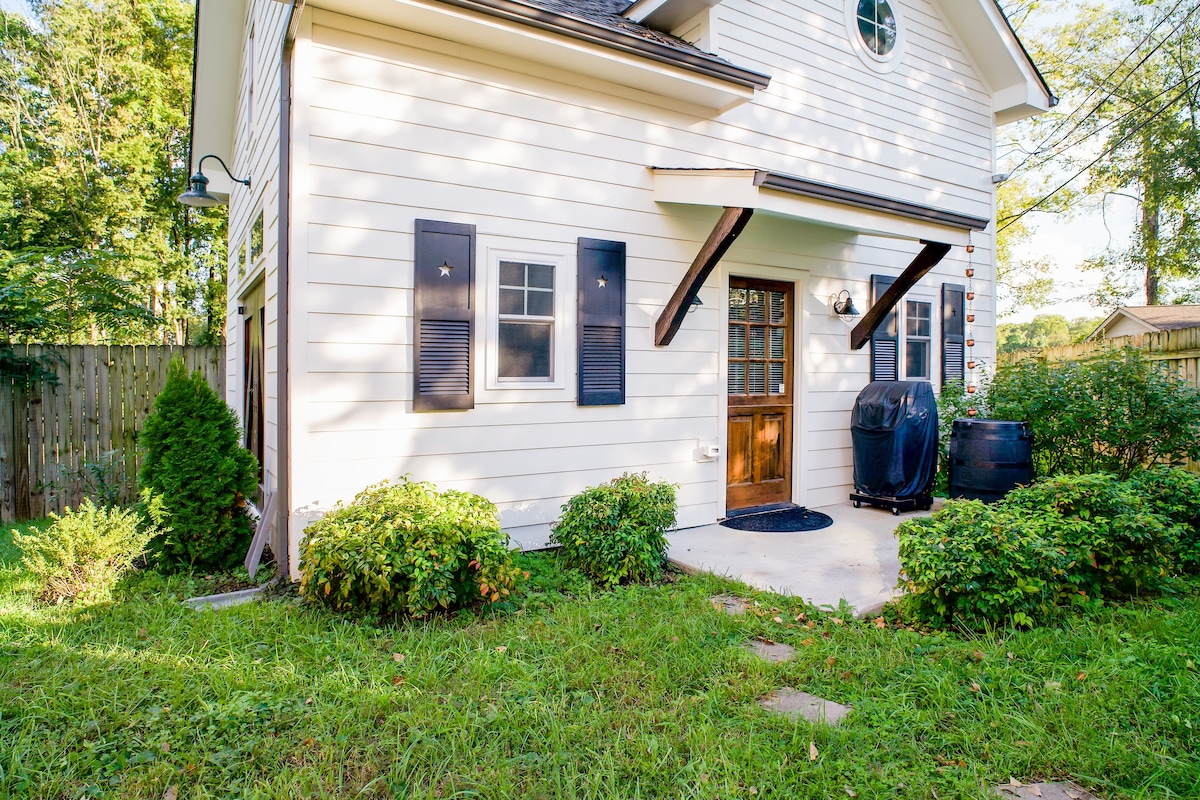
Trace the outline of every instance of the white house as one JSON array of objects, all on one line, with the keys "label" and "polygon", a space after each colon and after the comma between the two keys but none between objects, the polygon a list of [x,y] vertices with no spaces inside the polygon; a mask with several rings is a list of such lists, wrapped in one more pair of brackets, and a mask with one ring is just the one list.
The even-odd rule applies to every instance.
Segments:
[{"label": "white house", "polygon": [[403,475],[481,494],[498,504],[504,527],[524,546],[541,546],[566,497],[629,470],[679,484],[679,526],[710,524],[737,508],[786,501],[815,506],[845,501],[853,481],[848,412],[870,379],[973,379],[964,362],[989,362],[994,352],[993,228],[996,127],[1048,109],[1056,101],[993,0],[513,0],[198,0],[191,166],[213,153],[250,186],[234,184],[211,158],[202,167],[230,211],[228,402],[241,413],[280,511],[277,543],[296,575],[296,548],[306,523],[368,485]]}]

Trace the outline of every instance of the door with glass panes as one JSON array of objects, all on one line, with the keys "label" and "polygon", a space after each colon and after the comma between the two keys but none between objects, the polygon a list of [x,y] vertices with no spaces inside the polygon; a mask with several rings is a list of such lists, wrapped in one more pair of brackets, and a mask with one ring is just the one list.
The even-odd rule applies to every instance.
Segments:
[{"label": "door with glass panes", "polygon": [[770,281],[734,278],[730,280],[728,314],[728,376],[727,511],[790,501],[793,403],[793,284]]}]

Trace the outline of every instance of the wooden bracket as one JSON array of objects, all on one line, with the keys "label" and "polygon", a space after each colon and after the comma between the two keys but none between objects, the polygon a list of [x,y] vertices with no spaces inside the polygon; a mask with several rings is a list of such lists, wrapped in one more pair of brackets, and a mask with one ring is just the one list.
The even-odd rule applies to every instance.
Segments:
[{"label": "wooden bracket", "polygon": [[951,245],[943,243],[922,241],[924,247],[895,281],[861,319],[851,332],[850,337],[851,350],[858,350],[871,340],[872,336],[887,315],[897,304],[902,297],[950,251]]},{"label": "wooden bracket", "polygon": [[748,223],[754,212],[753,208],[726,207],[721,216],[666,306],[658,317],[655,327],[655,346],[666,346],[671,343],[700,288],[716,265]]}]

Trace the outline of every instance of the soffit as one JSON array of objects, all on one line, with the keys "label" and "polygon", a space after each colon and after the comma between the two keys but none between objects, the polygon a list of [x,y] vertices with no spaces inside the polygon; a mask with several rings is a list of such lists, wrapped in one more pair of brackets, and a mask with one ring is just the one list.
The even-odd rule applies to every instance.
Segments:
[{"label": "soffit", "polygon": [[997,124],[1001,125],[1042,113],[1058,103],[1056,99],[995,0],[936,0],[945,18],[957,33],[959,40],[981,72],[993,95],[993,111]]},{"label": "soffit", "polygon": [[[233,153],[246,7],[245,0],[198,0],[192,106],[191,139],[189,172],[194,172],[199,161],[205,154],[214,153],[229,163]],[[206,175],[210,180],[209,191],[218,196],[227,195],[233,184],[222,170],[210,168]]]},{"label": "soffit", "polygon": [[[768,86],[769,77],[698,50],[685,42],[643,29],[635,32],[582,15],[567,15],[539,4],[497,0],[315,0],[310,6],[384,24],[485,50],[517,57],[559,69],[681,101],[711,111],[719,111],[750,99],[756,90]],[[637,27],[622,19],[623,26]]]}]

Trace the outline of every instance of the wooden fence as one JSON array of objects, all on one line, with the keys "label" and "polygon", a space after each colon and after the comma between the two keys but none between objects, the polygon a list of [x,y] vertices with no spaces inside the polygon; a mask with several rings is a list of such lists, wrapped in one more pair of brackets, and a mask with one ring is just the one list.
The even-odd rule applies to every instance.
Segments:
[{"label": "wooden fence", "polygon": [[1049,362],[1075,361],[1084,360],[1112,348],[1133,347],[1141,350],[1152,360],[1162,362],[1179,376],[1195,386],[1200,386],[1200,326],[1178,330],[1091,341],[1078,344],[1000,354],[998,360],[1000,364],[1011,363],[1030,357],[1044,359]]},{"label": "wooden fence", "polygon": [[224,396],[225,347],[117,346],[78,346],[28,345],[17,353],[41,359],[58,381],[42,381],[28,390],[20,383],[0,379],[0,522],[34,519],[75,506],[87,495],[128,502],[134,498],[140,459],[136,437],[166,379],[169,360],[181,357],[190,371],[200,370],[214,389]]}]

